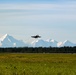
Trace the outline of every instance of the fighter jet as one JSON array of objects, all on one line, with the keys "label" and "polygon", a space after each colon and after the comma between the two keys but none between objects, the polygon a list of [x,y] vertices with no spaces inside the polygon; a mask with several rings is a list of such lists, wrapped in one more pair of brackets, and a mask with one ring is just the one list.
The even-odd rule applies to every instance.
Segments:
[{"label": "fighter jet", "polygon": [[41,38],[41,36],[37,35],[35,36],[30,36],[33,38]]}]

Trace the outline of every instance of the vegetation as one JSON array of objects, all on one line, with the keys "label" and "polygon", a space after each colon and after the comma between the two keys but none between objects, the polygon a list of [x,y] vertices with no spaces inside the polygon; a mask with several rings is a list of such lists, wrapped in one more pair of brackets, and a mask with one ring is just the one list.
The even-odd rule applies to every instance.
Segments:
[{"label": "vegetation", "polygon": [[52,54],[46,53],[47,54],[43,53],[37,53],[39,54],[35,53],[34,54],[32,53],[1,53],[0,56],[0,75],[76,75],[76,54],[70,54],[72,53],[66,54],[54,54],[50,53]]},{"label": "vegetation", "polygon": [[54,47],[44,48],[40,47],[36,48],[31,47],[27,48],[29,47],[24,47],[22,48],[0,48],[0,53],[7,53],[5,52],[10,53],[76,53],[76,47]]}]

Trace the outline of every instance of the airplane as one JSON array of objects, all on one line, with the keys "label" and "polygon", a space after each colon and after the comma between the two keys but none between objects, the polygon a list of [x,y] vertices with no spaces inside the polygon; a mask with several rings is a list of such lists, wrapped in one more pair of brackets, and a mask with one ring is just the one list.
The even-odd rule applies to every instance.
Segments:
[{"label": "airplane", "polygon": [[37,35],[35,36],[30,36],[33,38],[41,38],[41,36]]}]

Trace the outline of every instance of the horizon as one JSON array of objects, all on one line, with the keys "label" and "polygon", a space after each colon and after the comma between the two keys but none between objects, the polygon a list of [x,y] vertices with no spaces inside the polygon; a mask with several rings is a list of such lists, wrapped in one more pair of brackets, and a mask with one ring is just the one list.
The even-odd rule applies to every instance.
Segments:
[{"label": "horizon", "polygon": [[0,37],[6,34],[6,33],[24,41],[28,40],[30,39],[32,35],[36,35],[38,34],[42,36],[42,39],[48,39],[48,38],[57,40],[58,41],[70,40],[72,42],[76,43],[76,34],[75,36],[76,28],[76,1],[74,0],[70,1],[72,0],[50,0],[52,1],[48,0],[47,1],[45,0],[25,0],[27,1],[23,0],[12,0],[14,1],[8,0],[1,0],[0,3]]}]

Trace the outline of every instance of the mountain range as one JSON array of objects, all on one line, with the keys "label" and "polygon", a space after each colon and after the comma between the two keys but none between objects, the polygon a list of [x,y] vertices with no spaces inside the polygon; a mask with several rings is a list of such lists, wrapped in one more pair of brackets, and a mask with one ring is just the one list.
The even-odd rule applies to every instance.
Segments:
[{"label": "mountain range", "polygon": [[6,34],[0,38],[0,47],[24,47],[28,45],[23,42],[24,41],[18,40],[7,34]]},{"label": "mountain range", "polygon": [[67,46],[72,47],[76,46],[76,44],[73,43],[68,40],[66,40],[63,42],[57,42],[56,40],[50,39],[46,40],[40,39],[35,39],[31,42],[30,43],[26,43],[20,40],[15,39],[14,37],[7,34],[6,34],[0,38],[0,47],[4,47],[2,48],[9,47],[62,47]]}]

